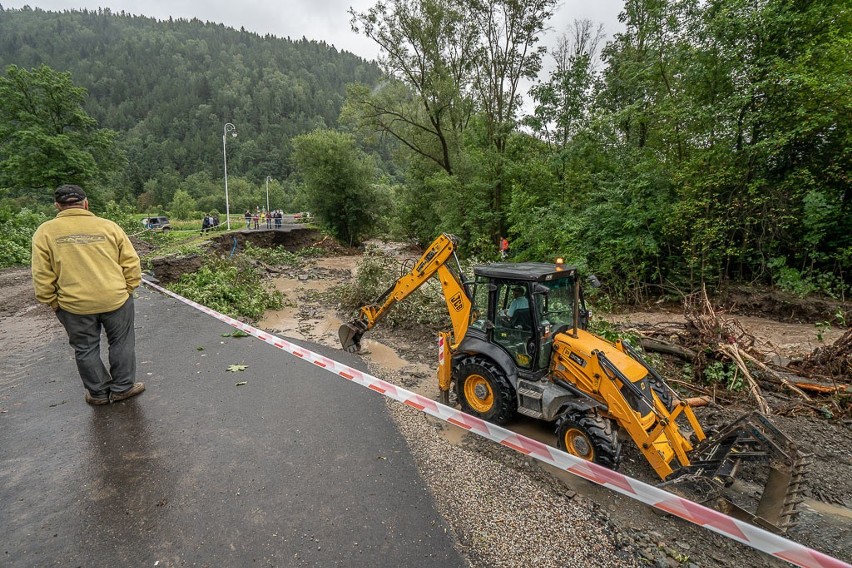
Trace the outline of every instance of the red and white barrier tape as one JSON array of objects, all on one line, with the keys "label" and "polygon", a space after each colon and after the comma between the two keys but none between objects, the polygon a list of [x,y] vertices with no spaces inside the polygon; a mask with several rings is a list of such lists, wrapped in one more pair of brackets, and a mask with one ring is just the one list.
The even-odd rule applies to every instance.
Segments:
[{"label": "red and white barrier tape", "polygon": [[450,423],[519,452],[608,488],[628,497],[659,509],[798,566],[809,568],[852,568],[849,564],[747,523],[606,468],[579,458],[537,441],[495,425],[389,383],[277,337],[176,294],[148,281],[143,281],[146,285],[265,342],[337,375],[432,416]]}]

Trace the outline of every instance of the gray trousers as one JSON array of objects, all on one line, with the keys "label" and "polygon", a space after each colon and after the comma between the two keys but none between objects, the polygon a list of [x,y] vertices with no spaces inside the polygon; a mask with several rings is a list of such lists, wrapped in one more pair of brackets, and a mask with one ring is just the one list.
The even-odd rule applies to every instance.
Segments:
[{"label": "gray trousers", "polygon": [[[74,348],[77,367],[84,386],[94,398],[105,398],[110,392],[119,393],[129,390],[135,381],[136,367],[134,319],[134,303],[131,295],[122,307],[114,311],[102,314],[82,315],[74,314],[61,309],[56,312],[57,317],[65,328],[69,338],[69,344]],[[105,367],[100,355],[101,329],[106,332],[109,348],[109,372]]]}]

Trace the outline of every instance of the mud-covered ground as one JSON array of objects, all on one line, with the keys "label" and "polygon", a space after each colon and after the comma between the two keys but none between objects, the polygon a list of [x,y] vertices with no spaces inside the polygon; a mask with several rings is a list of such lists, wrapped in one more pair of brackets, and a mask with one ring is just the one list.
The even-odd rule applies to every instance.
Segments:
[{"label": "mud-covered ground", "polygon": [[[563,499],[568,491],[572,504],[595,511],[595,523],[621,546],[621,555],[612,565],[642,564],[660,566],[779,566],[785,564],[704,529],[665,515],[594,485],[474,437],[449,430],[406,409],[402,427],[414,444],[438,431],[442,442],[476,455],[533,482],[536,487]],[[806,480],[800,521],[788,534],[790,539],[852,563],[852,424],[839,418],[831,419],[803,410],[772,417],[776,424],[806,452],[813,454],[813,462]],[[337,345],[337,327],[345,317],[326,291],[350,280],[360,256],[336,248],[328,256],[307,260],[301,267],[289,267],[273,278],[274,285],[286,295],[285,309],[265,316],[258,326],[283,336],[302,338],[329,345]],[[434,329],[389,329],[379,326],[369,334],[364,357],[374,372],[387,380],[432,397],[436,394]],[[0,270],[0,341],[4,357],[46,333],[62,333],[49,309],[34,302],[28,268]],[[805,355],[813,348],[838,338],[843,330],[835,328],[817,331],[811,319],[803,322],[792,316],[784,321],[759,317],[752,309],[741,321],[760,343],[791,359]],[[475,566],[522,566],[537,562],[533,557],[514,558],[495,556],[481,535],[486,534],[483,515],[466,516],[456,500],[442,500],[441,472],[433,472],[433,464],[423,462],[424,477],[436,480],[432,491]],[[724,396],[725,404],[697,409],[699,419],[706,427],[723,423],[750,409],[746,397]],[[679,321],[683,316],[670,306],[664,311],[654,310],[602,317],[626,325],[652,324],[662,321]],[[627,442],[621,472],[653,484],[658,481],[638,451]],[[531,437],[553,443],[552,426],[521,417],[509,427]],[[549,536],[567,548],[588,546],[581,526],[574,535],[561,532],[568,529],[561,527]],[[786,394],[768,394],[773,407],[784,407]],[[541,566],[551,565],[551,561],[538,559]],[[535,527],[545,533],[549,527]],[[540,557],[552,559],[546,552]]]}]

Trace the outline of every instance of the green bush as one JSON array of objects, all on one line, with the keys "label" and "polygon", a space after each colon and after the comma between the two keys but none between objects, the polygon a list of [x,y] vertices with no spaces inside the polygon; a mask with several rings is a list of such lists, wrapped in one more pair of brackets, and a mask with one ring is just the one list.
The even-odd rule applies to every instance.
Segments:
[{"label": "green bush", "polygon": [[[412,267],[412,263],[403,263],[372,246],[367,248],[362,259],[358,265],[354,282],[335,287],[330,292],[333,301],[339,302],[342,308],[355,312],[361,307],[376,302],[380,296],[392,286],[398,278],[408,273]],[[448,327],[450,322],[440,284],[435,278],[431,278],[404,300],[398,303],[383,316],[381,325],[391,328],[421,325],[432,327]]]},{"label": "green bush", "polygon": [[172,291],[215,310],[233,317],[243,317],[255,320],[259,319],[267,309],[281,309],[283,305],[283,296],[279,291],[270,289],[250,263],[244,259],[238,257],[233,259],[210,258],[197,272],[182,275],[180,281],[167,287]]},{"label": "green bush", "polygon": [[254,245],[247,241],[244,248],[243,253],[246,256],[263,262],[272,266],[298,266],[301,262],[302,258],[299,254],[288,251],[280,247],[259,247]]},{"label": "green bush", "polygon": [[31,258],[31,244],[32,236],[39,225],[48,219],[44,214],[35,212],[25,208],[13,213],[9,208],[1,208],[0,213],[0,268],[21,265],[29,265]]}]

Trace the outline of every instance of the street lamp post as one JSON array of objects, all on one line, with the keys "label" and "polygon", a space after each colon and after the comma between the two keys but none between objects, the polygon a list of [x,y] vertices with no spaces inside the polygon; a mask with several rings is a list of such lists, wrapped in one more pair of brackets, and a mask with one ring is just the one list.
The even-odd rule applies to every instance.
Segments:
[{"label": "street lamp post", "polygon": [[266,195],[267,215],[270,211],[269,194],[269,187],[268,187],[271,176],[266,176]]},{"label": "street lamp post", "polygon": [[227,229],[230,230],[229,200],[228,191],[227,159],[226,140],[227,134],[230,132],[233,137],[237,137],[236,127],[231,123],[227,123],[224,125],[223,136],[223,146],[224,168],[225,191],[226,207],[226,217]]}]

